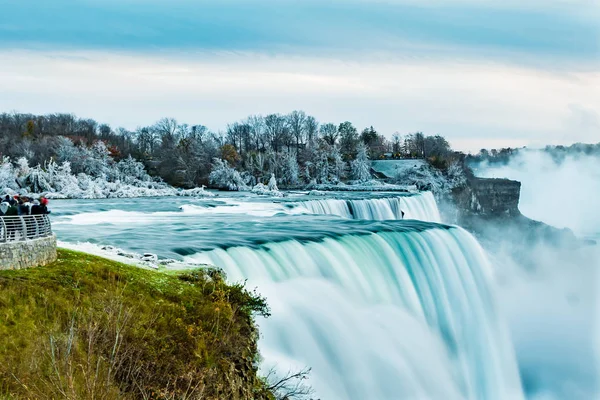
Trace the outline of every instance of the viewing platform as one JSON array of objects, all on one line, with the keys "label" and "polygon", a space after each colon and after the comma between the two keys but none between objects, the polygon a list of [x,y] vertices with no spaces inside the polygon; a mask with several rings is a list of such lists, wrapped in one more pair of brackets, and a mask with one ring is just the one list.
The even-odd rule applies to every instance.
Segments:
[{"label": "viewing platform", "polygon": [[4,216],[0,217],[0,270],[28,268],[47,264],[56,260],[57,256],[56,247],[56,237],[52,231],[50,219],[47,215],[24,215],[22,216]]}]

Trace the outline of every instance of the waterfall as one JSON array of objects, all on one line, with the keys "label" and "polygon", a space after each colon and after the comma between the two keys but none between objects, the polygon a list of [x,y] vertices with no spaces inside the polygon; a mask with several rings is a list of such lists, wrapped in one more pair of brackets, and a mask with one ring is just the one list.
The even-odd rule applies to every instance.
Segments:
[{"label": "waterfall", "polygon": [[370,220],[395,220],[402,219],[402,212],[405,212],[404,219],[412,219],[433,222],[441,222],[440,214],[435,200],[431,192],[425,192],[416,195],[352,200],[328,199],[323,199],[306,201],[299,203],[300,207],[307,209],[311,214],[321,214],[336,215],[344,218]]},{"label": "waterfall", "polygon": [[[324,237],[317,240],[268,242],[262,245],[219,248],[187,256],[188,261],[209,263],[224,269],[231,281],[247,280],[250,287],[258,286],[273,309],[272,317],[260,321],[262,336],[260,346],[266,365],[276,365],[278,370],[308,366],[313,368],[311,382],[318,398],[359,400],[368,399],[523,399],[514,351],[505,327],[497,314],[491,289],[491,267],[483,250],[472,236],[461,228],[430,224],[424,229],[410,228],[424,225],[415,221],[387,222],[386,230]],[[375,210],[375,202],[359,211]]]}]

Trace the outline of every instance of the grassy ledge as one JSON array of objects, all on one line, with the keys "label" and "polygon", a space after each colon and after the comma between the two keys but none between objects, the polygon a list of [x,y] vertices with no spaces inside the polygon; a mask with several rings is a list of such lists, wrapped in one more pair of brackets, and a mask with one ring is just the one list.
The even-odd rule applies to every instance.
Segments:
[{"label": "grassy ledge", "polygon": [[78,252],[59,250],[57,262],[45,267],[0,272],[0,399],[56,398],[71,399],[274,399],[266,381],[258,376],[257,369],[259,358],[257,347],[258,334],[253,315],[268,315],[269,311],[264,299],[240,285],[228,285],[217,270],[195,270],[175,275],[146,270]]}]

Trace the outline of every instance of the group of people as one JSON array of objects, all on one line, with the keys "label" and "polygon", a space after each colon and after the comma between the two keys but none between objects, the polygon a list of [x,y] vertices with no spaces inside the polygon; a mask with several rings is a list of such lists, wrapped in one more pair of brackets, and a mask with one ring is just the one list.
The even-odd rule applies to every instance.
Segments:
[{"label": "group of people", "polygon": [[12,216],[35,215],[40,215],[51,214],[47,207],[48,203],[48,199],[41,197],[39,199],[35,199],[25,196],[16,195],[12,197],[7,194],[0,204],[0,216]]}]

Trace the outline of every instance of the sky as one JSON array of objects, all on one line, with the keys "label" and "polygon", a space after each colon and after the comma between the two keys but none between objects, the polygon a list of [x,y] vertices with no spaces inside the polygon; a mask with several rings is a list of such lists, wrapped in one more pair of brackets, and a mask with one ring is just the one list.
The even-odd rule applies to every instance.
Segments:
[{"label": "sky", "polygon": [[287,113],[295,109],[305,110],[324,123],[350,120],[360,129],[371,125],[386,136],[418,131],[446,136],[455,148],[467,151],[493,147],[600,142],[600,6],[596,0],[344,0],[216,0],[76,0],[0,0],[0,110],[39,113],[66,112],[133,130],[167,116],[191,124],[203,124],[216,131],[252,114]]}]

